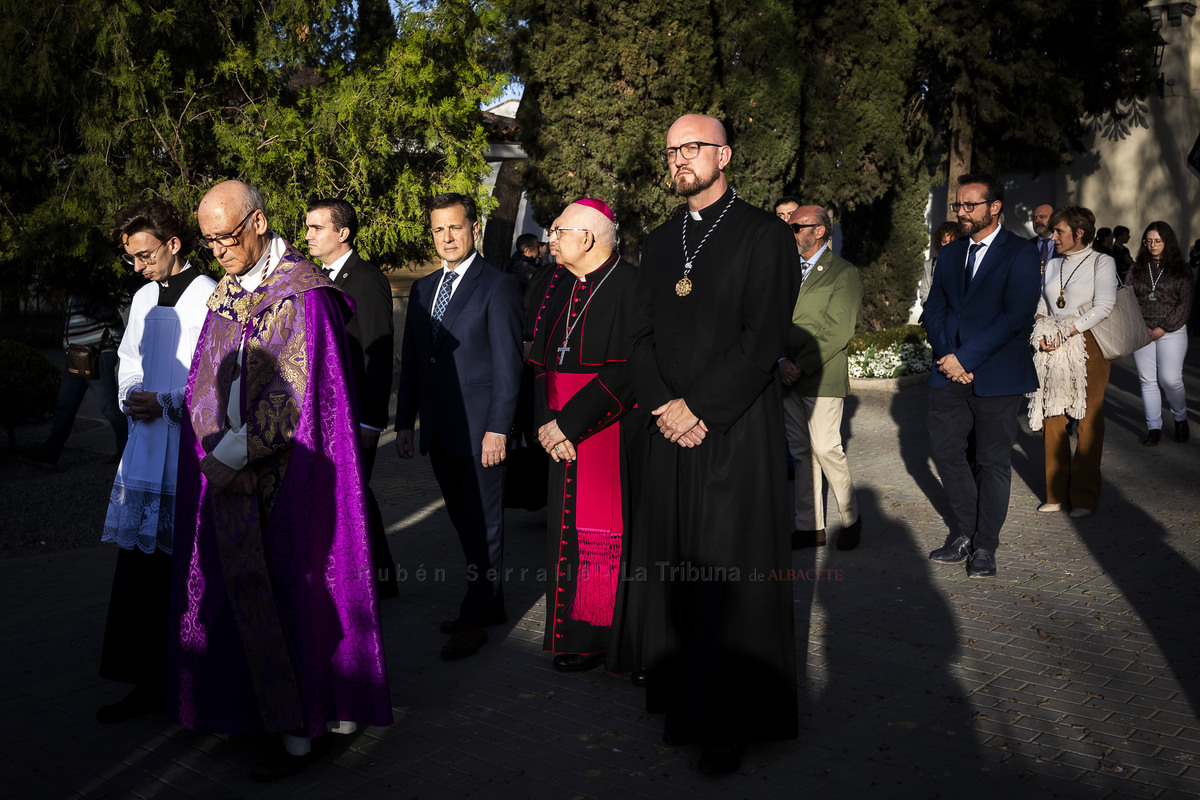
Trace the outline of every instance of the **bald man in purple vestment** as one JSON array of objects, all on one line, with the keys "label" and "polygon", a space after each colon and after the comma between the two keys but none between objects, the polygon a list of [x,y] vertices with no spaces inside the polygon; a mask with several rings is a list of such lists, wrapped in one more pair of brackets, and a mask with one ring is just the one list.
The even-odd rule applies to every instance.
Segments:
[{"label": "bald man in purple vestment", "polygon": [[186,728],[223,733],[281,733],[282,747],[253,769],[255,779],[269,782],[300,771],[330,749],[328,731],[347,732],[359,724],[388,725],[392,717],[367,532],[365,493],[357,447],[357,413],[344,322],[352,310],[344,294],[311,262],[270,229],[261,196],[247,184],[229,180],[214,187],[202,200],[197,214],[203,240],[227,272],[208,302],[209,310],[191,366],[180,443],[167,714]]}]

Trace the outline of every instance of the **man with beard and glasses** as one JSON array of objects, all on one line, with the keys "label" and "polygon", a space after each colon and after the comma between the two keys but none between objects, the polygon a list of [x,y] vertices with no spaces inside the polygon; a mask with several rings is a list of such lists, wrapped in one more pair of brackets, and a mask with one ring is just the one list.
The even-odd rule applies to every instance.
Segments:
[{"label": "man with beard and glasses", "polygon": [[[925,308],[927,335],[938,368],[931,374],[927,421],[931,439],[931,454],[951,503],[951,528],[943,546],[930,553],[930,559],[943,564],[959,564],[970,559],[967,571],[970,578],[996,575],[995,552],[1008,509],[1011,480],[1011,453],[1017,429],[1017,414],[1025,393],[1035,390],[1038,384],[1029,344],[1041,284],[1038,249],[1028,240],[1011,234],[998,225],[1004,197],[1002,185],[990,175],[962,175],[953,208],[966,236],[943,247]],[[968,459],[968,438],[974,432],[974,459]]]},{"label": "man with beard and glasses", "polygon": [[664,155],[675,193],[688,199],[686,205],[646,238],[641,261],[643,292],[650,305],[648,330],[635,349],[635,397],[654,423],[635,519],[635,536],[645,536],[650,558],[643,633],[648,665],[647,710],[666,714],[664,740],[673,745],[692,741],[705,747],[697,766],[707,774],[736,771],[748,742],[797,737],[795,650],[791,583],[767,577],[791,566],[789,497],[784,459],[776,444],[784,439],[781,383],[775,379],[776,360],[786,349],[800,270],[794,239],[776,217],[737,198],[724,173],[732,155],[722,124],[712,117],[689,113],[669,128]]}]

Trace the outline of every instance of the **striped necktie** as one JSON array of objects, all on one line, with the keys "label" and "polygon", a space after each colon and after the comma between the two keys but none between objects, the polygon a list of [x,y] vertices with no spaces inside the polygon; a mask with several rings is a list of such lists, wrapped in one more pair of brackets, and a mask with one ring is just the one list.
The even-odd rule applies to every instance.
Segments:
[{"label": "striped necktie", "polygon": [[431,319],[431,325],[433,340],[436,345],[442,331],[441,321],[450,300],[453,282],[458,276],[456,272],[449,271],[446,275],[441,285],[435,302]]}]

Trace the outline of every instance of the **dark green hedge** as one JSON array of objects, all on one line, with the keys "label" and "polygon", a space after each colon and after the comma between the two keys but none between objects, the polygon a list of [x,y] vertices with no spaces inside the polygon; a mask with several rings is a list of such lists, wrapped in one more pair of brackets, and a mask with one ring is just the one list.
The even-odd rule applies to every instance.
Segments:
[{"label": "dark green hedge", "polygon": [[851,339],[848,346],[848,352],[853,354],[865,350],[871,346],[881,349],[897,344],[909,343],[918,344],[926,341],[925,330],[922,326],[912,325],[905,325],[898,327],[866,332],[858,334]]}]

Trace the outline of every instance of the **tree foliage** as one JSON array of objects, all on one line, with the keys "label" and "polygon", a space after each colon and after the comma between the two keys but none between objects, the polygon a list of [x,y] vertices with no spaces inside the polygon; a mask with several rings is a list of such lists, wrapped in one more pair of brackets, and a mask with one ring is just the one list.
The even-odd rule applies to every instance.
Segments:
[{"label": "tree foliage", "polygon": [[520,23],[514,40],[515,70],[525,84],[518,119],[529,161],[524,164],[524,184],[536,218],[547,226],[568,203],[585,196],[602,197],[614,210],[622,230],[622,250],[636,258],[638,242],[679,202],[665,187],[667,169],[659,157],[668,125],[684,111],[717,112],[711,20],[704,6],[678,0],[649,3],[599,3],[553,0],[514,0],[510,11]]},{"label": "tree foliage", "polygon": [[191,212],[204,192],[220,179],[239,178],[261,187],[275,229],[293,241],[301,235],[306,200],[313,195],[344,197],[359,209],[361,250],[393,265],[426,257],[431,248],[423,216],[423,202],[439,191],[464,191],[487,201],[480,188],[486,168],[479,103],[496,96],[508,78],[484,62],[506,18],[492,3],[444,0],[406,9],[394,20],[388,3],[345,0],[168,0],[152,5],[136,0],[66,0],[48,4],[0,0],[7,22],[0,35],[7,58],[0,72],[0,148],[0,260],[24,287],[35,272],[53,272],[64,257],[98,268],[120,268],[105,234],[116,209],[145,195],[164,195]]},{"label": "tree foliage", "polygon": [[1058,167],[1084,149],[1085,115],[1115,112],[1121,102],[1148,95],[1154,84],[1153,55],[1154,35],[1141,0],[1095,0],[1086,4],[1068,0],[1008,0],[1004,2],[963,3],[952,0],[922,0],[926,10],[921,15],[921,50],[916,78],[926,90],[926,104],[931,122],[942,138],[952,186],[960,173],[971,171],[1004,172]]}]

